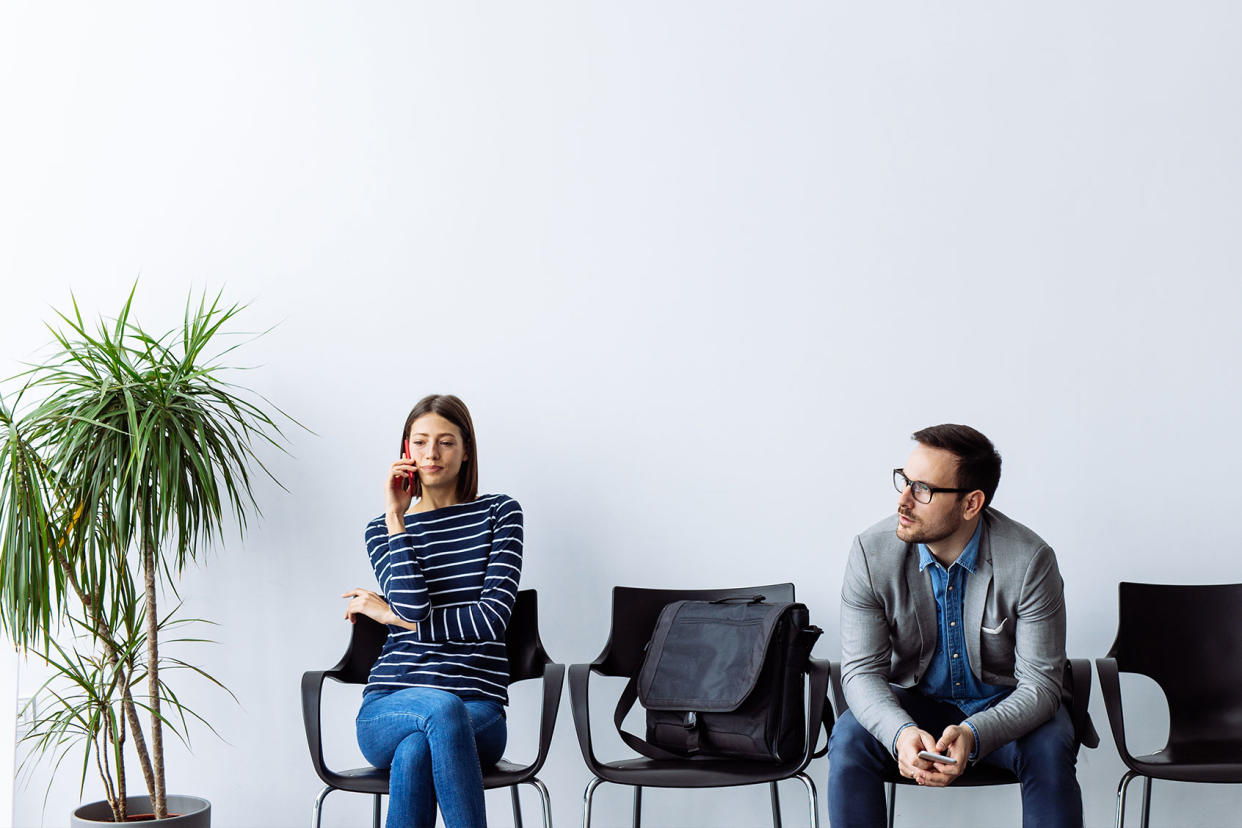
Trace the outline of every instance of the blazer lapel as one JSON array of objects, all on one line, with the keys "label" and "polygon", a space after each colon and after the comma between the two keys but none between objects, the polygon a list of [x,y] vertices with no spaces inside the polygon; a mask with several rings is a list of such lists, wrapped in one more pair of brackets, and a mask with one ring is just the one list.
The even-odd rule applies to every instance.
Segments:
[{"label": "blazer lapel", "polygon": [[980,540],[975,572],[968,576],[963,609],[963,623],[965,627],[968,657],[973,672],[982,680],[983,666],[981,658],[981,634],[986,600],[993,576],[993,569],[988,528],[986,522]]},{"label": "blazer lapel", "polygon": [[916,618],[921,639],[919,649],[919,668],[920,674],[933,655],[939,635],[935,600],[928,572],[919,570],[919,559],[916,547],[910,545],[906,560],[906,572],[907,588],[911,599],[913,612]]}]

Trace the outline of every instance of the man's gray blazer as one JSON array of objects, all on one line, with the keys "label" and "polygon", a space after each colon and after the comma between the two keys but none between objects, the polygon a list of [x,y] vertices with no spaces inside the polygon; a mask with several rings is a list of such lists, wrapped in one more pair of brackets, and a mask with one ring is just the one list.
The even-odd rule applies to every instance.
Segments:
[{"label": "man's gray blazer", "polygon": [[[1060,704],[1065,655],[1065,618],[1063,585],[1052,548],[1032,531],[989,507],[984,512],[976,571],[968,575],[964,599],[963,622],[971,671],[985,683],[1015,687],[1014,691],[997,705],[967,718],[978,732],[978,757],[1027,733],[1052,717]],[[890,751],[897,731],[912,718],[900,707],[889,684],[912,688],[926,675],[938,641],[937,611],[929,571],[920,572],[917,546],[897,539],[895,514],[854,538],[842,587],[841,618],[843,688],[847,704],[859,722]]]}]

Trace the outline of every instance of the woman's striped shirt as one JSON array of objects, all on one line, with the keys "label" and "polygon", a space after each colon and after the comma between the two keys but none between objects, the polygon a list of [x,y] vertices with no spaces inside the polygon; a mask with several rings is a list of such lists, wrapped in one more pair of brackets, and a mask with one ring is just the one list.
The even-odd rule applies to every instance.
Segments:
[{"label": "woman's striped shirt", "polygon": [[505,637],[520,578],[523,547],[523,515],[519,503],[506,495],[483,495],[472,501],[405,516],[406,532],[389,535],[383,515],[367,524],[365,536],[367,551],[382,592],[397,617],[417,624],[417,631],[389,625],[389,637],[370,674],[366,690],[429,687],[449,690],[465,698],[485,698],[507,703],[508,666]]}]

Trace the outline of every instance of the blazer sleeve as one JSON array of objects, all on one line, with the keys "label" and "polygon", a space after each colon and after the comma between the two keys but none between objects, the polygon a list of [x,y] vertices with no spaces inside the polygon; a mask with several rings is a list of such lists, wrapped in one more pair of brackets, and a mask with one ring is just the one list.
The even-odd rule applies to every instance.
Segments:
[{"label": "blazer sleeve", "polygon": [[419,621],[417,634],[421,642],[462,641],[504,641],[515,600],[521,572],[524,539],[522,510],[516,499],[506,498],[497,506],[493,515],[492,538],[481,591],[477,601],[450,607],[431,607],[427,616]]},{"label": "blazer sleeve", "polygon": [[856,719],[889,751],[898,732],[911,718],[900,705],[892,691],[889,680],[892,651],[889,620],[885,606],[875,591],[870,570],[860,537],[856,536],[849,553],[842,589],[840,617],[842,654],[842,681],[846,702]]},{"label": "blazer sleeve", "polygon": [[1033,556],[1024,576],[1018,604],[1015,631],[1015,678],[1018,685],[1007,697],[993,707],[968,717],[978,734],[977,756],[981,757],[1002,745],[1024,735],[1050,719],[1056,712],[1060,704],[1062,679],[1064,674],[1066,625],[1063,585],[1053,550],[1045,544]]}]

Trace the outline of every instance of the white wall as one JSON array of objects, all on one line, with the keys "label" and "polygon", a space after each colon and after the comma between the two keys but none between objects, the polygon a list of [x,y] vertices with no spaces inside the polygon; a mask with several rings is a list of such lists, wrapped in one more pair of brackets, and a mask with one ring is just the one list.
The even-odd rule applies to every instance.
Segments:
[{"label": "white wall", "polygon": [[[240,353],[259,369],[243,378],[316,432],[291,431],[291,457],[270,456],[289,493],[261,484],[264,519],[184,580],[187,612],[217,619],[220,645],[195,655],[239,695],[240,704],[189,680],[183,693],[221,731],[170,751],[170,789],[210,797],[220,826],[304,826],[318,785],[307,759],[296,689],[301,671],[333,664],[347,638],[339,592],[370,581],[360,528],[380,507],[379,480],[409,405],[427,391],[454,391],[470,402],[480,434],[483,488],[519,497],[529,522],[525,585],[540,589],[545,643],[558,661],[590,661],[604,642],[610,585],[714,586],[792,579],[828,633],[816,652],[833,658],[840,573],[851,536],[894,508],[888,470],[904,461],[911,430],[940,421],[971,422],[992,437],[1006,459],[997,506],[1037,530],[1057,548],[1067,587],[1071,654],[1101,656],[1113,640],[1118,580],[1238,581],[1232,546],[1240,456],[1239,324],[1242,201],[1240,8],[1233,3],[705,3],[663,2],[474,4],[5,4],[0,11],[1,340],[6,375],[48,338],[40,325],[74,293],[88,312],[114,311],[139,273],[139,317],[153,327],[175,324],[186,290],[205,287],[253,304],[243,323],[278,328]],[[768,819],[763,790],[649,794],[646,825],[757,825]],[[1017,791],[902,792],[902,824],[1016,825]],[[1242,789],[1157,784],[1154,817],[1161,824],[1216,826],[1236,821]],[[546,773],[559,825],[575,824],[586,778],[566,706]],[[16,825],[61,825],[82,798],[71,770],[59,777],[43,809],[44,769],[16,789]],[[1090,825],[1108,825],[1120,763],[1108,735],[1079,765]],[[1139,749],[1161,744],[1162,706],[1149,687],[1132,706]],[[515,699],[512,751],[523,759],[533,742],[532,695]],[[365,797],[333,795],[325,824],[361,823],[369,812]],[[341,764],[352,758],[352,699],[343,694],[333,743]],[[596,803],[620,825],[629,797],[605,787]],[[509,820],[504,794],[490,794],[496,824]]]}]

